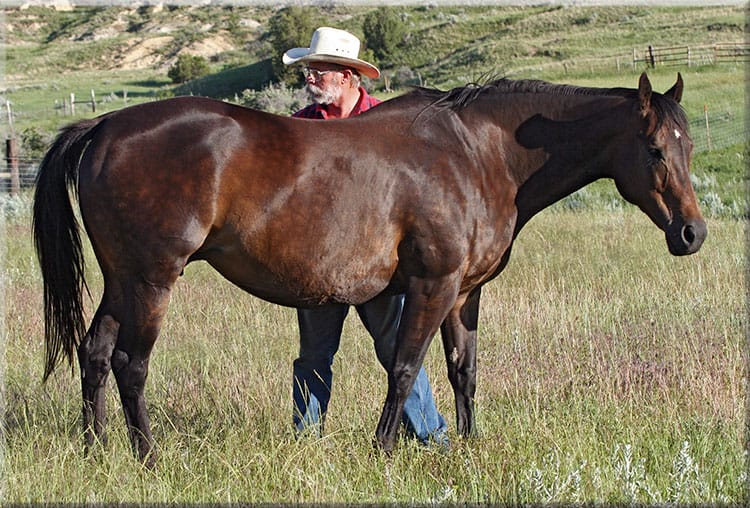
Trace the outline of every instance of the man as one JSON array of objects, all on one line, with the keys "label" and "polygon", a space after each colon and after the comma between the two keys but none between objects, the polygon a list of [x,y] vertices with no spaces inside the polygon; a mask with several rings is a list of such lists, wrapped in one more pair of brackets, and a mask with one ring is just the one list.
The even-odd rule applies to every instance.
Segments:
[{"label": "man", "polygon": [[[294,117],[324,119],[345,118],[357,115],[377,105],[381,101],[369,95],[361,85],[361,75],[375,79],[381,74],[375,66],[358,58],[360,42],[353,34],[335,28],[321,27],[314,32],[309,48],[293,48],[283,55],[283,64],[302,64],[306,82],[306,88],[312,104],[295,113]],[[314,309],[298,309],[298,319],[300,330],[300,354],[294,362],[293,377],[294,423],[298,433],[310,431],[317,435],[321,433],[330,397],[333,358],[339,346],[344,320],[349,310],[349,305],[336,304]],[[435,443],[441,446],[448,446],[445,420],[437,410],[426,373],[423,367],[419,372],[413,389],[404,406],[403,423],[408,434],[425,444]],[[378,359],[384,367],[390,366],[395,352],[397,333],[405,296],[382,295],[369,302],[355,307],[364,325],[373,338]]]}]

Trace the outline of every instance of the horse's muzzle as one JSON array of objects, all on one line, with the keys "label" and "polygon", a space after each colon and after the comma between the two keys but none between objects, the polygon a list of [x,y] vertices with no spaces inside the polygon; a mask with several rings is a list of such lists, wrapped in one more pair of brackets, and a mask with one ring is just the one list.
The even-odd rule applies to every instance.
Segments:
[{"label": "horse's muzzle", "polygon": [[704,219],[693,219],[689,220],[670,224],[665,233],[669,250],[672,255],[679,256],[692,254],[698,251],[702,245],[707,235],[707,228]]}]

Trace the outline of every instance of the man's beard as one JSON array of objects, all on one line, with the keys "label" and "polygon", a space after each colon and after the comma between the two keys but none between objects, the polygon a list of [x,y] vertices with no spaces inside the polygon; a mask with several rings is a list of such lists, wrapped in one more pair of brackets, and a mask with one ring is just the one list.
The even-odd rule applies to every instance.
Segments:
[{"label": "man's beard", "polygon": [[337,101],[342,96],[342,88],[340,84],[331,84],[326,90],[311,83],[306,84],[306,91],[310,101],[323,105],[328,105]]}]

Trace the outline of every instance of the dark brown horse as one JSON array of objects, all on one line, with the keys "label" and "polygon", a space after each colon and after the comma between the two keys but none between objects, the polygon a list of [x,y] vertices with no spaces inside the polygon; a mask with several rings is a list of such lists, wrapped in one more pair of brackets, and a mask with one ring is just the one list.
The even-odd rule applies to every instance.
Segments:
[{"label": "dark brown horse", "polygon": [[[133,447],[141,459],[151,464],[153,443],[144,395],[150,353],[158,335],[173,286],[188,262],[204,259],[230,281],[256,296],[286,306],[315,306],[333,302],[360,304],[388,291],[407,293],[394,364],[389,372],[387,397],[375,436],[385,451],[393,448],[402,407],[433,335],[441,327],[450,381],[455,392],[458,432],[472,434],[476,367],[476,333],[481,286],[501,272],[508,262],[513,240],[527,221],[543,208],[599,178],[613,178],[622,196],[642,209],[665,234],[670,253],[680,256],[698,251],[707,233],[688,174],[692,147],[685,116],[679,105],[683,87],[682,78],[664,95],[653,92],[645,74],[636,89],[591,89],[537,82],[500,80],[483,86],[469,86],[445,92],[418,89],[350,120],[321,122],[281,117],[203,98],[178,98],[134,106],[69,126],[61,132],[40,167],[34,205],[34,235],[44,279],[46,357],[45,380],[63,355],[80,361],[86,445],[104,436],[104,388],[110,370],[114,371]],[[82,293],[85,288],[81,242],[67,187],[77,190],[81,215],[104,278],[103,296],[87,332],[83,326]]]}]

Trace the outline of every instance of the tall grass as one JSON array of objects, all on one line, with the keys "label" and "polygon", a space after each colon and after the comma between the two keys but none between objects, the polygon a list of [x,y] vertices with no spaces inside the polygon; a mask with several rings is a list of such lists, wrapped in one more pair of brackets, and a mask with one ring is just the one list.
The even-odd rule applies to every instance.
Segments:
[{"label": "tall grass", "polygon": [[[700,253],[681,259],[668,255],[662,233],[632,207],[607,211],[549,209],[532,220],[517,240],[509,267],[484,289],[480,316],[477,409],[478,437],[466,440],[455,435],[453,400],[438,336],[425,359],[438,405],[450,423],[453,447],[447,452],[425,449],[404,439],[389,458],[373,448],[372,437],[385,395],[385,374],[376,361],[370,339],[356,318],[347,319],[341,349],[334,364],[335,386],[323,438],[295,440],[291,431],[291,363],[298,351],[295,312],[253,298],[222,279],[205,264],[190,265],[174,290],[168,317],[152,357],[146,394],[160,453],[155,470],[142,470],[130,451],[116,389],[107,390],[110,443],[85,459],[81,452],[79,378],[63,367],[42,386],[41,282],[31,246],[27,202],[7,219],[5,264],[6,352],[4,432],[4,502],[375,502],[379,503],[496,502],[589,502],[689,503],[742,501],[745,480],[743,442],[743,341],[745,329],[743,223],[710,218],[708,239]],[[101,290],[101,278],[90,256],[89,277],[95,298]]]}]

